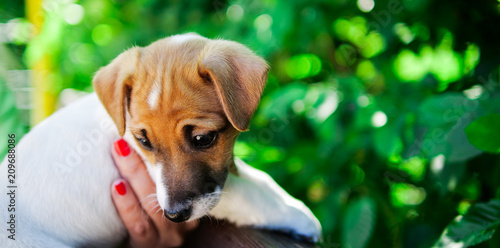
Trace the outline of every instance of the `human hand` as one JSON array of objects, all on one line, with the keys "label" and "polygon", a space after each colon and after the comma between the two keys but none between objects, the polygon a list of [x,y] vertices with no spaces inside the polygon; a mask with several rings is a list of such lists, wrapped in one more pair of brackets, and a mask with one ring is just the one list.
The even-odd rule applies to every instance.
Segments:
[{"label": "human hand", "polygon": [[155,184],[151,179],[144,164],[135,151],[134,152],[122,138],[114,143],[114,147],[112,153],[115,163],[123,179],[118,179],[114,181],[112,188],[112,198],[116,208],[122,220],[130,235],[130,244],[134,247],[171,247],[180,246],[183,242],[185,233],[197,227],[198,221],[179,223],[172,222],[163,216],[163,211],[161,210],[157,201]]}]

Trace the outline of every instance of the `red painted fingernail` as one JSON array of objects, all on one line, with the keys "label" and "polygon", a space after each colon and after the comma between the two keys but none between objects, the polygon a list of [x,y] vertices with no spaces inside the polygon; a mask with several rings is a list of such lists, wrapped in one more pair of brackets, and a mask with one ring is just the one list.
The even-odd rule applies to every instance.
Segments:
[{"label": "red painted fingernail", "polygon": [[117,140],[114,144],[115,149],[120,156],[125,157],[129,155],[130,153],[130,148],[127,143],[124,139]]},{"label": "red painted fingernail", "polygon": [[115,189],[119,195],[125,195],[126,193],[126,188],[123,182],[121,180],[119,183],[114,185]]}]

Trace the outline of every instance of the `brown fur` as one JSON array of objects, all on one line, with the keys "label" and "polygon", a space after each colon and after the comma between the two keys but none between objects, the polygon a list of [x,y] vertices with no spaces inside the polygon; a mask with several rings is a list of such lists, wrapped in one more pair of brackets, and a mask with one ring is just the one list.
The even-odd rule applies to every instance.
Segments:
[{"label": "brown fur", "polygon": [[[268,66],[264,61],[242,45],[231,41],[213,40],[198,37],[181,43],[173,41],[169,38],[162,39],[144,48],[135,47],[123,53],[96,74],[94,81],[95,90],[107,111],[115,122],[122,137],[127,128],[137,137],[144,128],[153,147],[153,151],[142,150],[150,165],[159,163],[165,166],[164,172],[171,200],[178,201],[204,193],[206,185],[214,184],[223,184],[228,170],[233,164],[233,145],[240,131],[247,130],[251,117],[257,106],[267,78]],[[191,142],[193,135],[202,135],[212,131],[219,131],[215,145],[207,149],[194,149]],[[147,102],[154,83],[159,83],[162,89],[156,107],[152,109]],[[190,126],[192,135],[187,133]],[[127,121],[127,111],[130,116]]]}]

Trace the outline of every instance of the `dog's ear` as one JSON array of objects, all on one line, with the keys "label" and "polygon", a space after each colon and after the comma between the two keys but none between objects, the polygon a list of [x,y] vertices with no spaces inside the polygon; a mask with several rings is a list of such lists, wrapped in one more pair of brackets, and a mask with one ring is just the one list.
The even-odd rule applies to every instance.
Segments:
[{"label": "dog's ear", "polygon": [[232,125],[239,131],[243,131],[247,130],[251,118],[256,109],[266,82],[269,68],[266,62],[244,46],[236,42],[221,40],[216,40],[208,42],[201,55],[198,71],[200,76],[214,85],[225,114]]},{"label": "dog's ear", "polygon": [[126,106],[129,100],[133,82],[132,78],[136,70],[141,48],[135,47],[122,53],[109,64],[98,71],[94,77],[93,82],[94,88],[100,100],[115,123],[118,129],[120,136],[123,136],[125,132],[125,122]]}]

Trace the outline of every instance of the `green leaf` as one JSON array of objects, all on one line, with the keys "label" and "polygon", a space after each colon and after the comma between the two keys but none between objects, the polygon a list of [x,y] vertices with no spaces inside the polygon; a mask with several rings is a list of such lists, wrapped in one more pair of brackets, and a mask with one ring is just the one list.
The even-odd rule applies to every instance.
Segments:
[{"label": "green leaf", "polygon": [[465,95],[453,92],[443,94],[431,97],[422,104],[419,109],[418,124],[426,128],[427,131],[422,142],[421,151],[423,156],[427,158],[431,158],[441,154],[445,155],[447,161],[454,162],[461,162],[476,156],[482,152],[470,144],[464,131],[465,127],[478,115],[482,108],[478,101],[468,99]]},{"label": "green leaf", "polygon": [[399,135],[400,127],[396,124],[392,124],[384,126],[378,129],[374,132],[374,144],[375,150],[379,156],[384,158],[399,157],[403,149],[403,144],[401,139]]},{"label": "green leaf", "polygon": [[500,114],[488,114],[490,115],[483,116],[477,119],[467,126],[465,130],[467,137],[470,143],[478,149],[486,152],[495,153],[500,153],[500,139],[497,138],[500,137]]},{"label": "green leaf", "polygon": [[15,99],[13,94],[7,87],[3,79],[0,76],[0,136],[0,140],[5,140],[5,142],[0,142],[0,163],[4,157],[7,153],[8,147],[7,148],[8,143],[6,142],[8,134],[16,134],[16,140],[19,141],[21,137],[24,133],[19,116],[18,111],[15,106]]},{"label": "green leaf", "polygon": [[375,203],[371,198],[367,197],[363,197],[354,201],[348,206],[343,222],[342,233],[343,247],[358,248],[366,247],[366,245],[374,229],[376,213],[375,208]]},{"label": "green leaf", "polygon": [[434,246],[435,248],[446,247],[462,248],[475,245],[485,241],[491,238],[497,228],[500,224],[500,199],[494,199],[487,203],[479,203],[472,206],[465,215],[457,217],[444,231],[440,238]]}]

